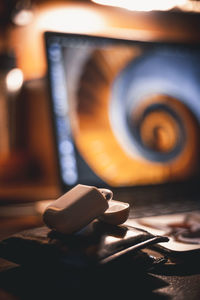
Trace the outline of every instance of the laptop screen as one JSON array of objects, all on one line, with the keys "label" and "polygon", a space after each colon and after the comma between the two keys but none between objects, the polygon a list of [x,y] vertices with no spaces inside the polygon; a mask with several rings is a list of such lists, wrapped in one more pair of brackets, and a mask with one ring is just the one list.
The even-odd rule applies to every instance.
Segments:
[{"label": "laptop screen", "polygon": [[58,164],[62,183],[65,188],[70,188],[79,183],[99,186],[122,187],[128,187],[161,184],[171,182],[182,182],[198,176],[199,172],[199,152],[198,154],[200,109],[199,97],[200,93],[200,63],[199,46],[189,45],[131,41],[126,40],[65,33],[45,32],[45,38],[52,111],[55,134],[55,140],[58,157]]}]

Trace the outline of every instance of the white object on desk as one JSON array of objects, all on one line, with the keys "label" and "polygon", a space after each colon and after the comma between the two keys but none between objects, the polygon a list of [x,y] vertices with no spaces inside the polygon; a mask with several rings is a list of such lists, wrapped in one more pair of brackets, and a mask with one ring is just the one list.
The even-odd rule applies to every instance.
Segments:
[{"label": "white object on desk", "polygon": [[92,221],[97,218],[105,222],[117,225],[122,223],[126,221],[128,217],[129,209],[129,203],[124,203],[119,201],[111,200],[113,195],[112,191],[105,189],[99,189],[93,186],[89,186],[79,184],[73,188],[62,196],[48,205],[44,212],[43,217],[44,221],[48,227],[57,231],[64,234],[70,234],[75,232],[81,229],[87,225]]}]

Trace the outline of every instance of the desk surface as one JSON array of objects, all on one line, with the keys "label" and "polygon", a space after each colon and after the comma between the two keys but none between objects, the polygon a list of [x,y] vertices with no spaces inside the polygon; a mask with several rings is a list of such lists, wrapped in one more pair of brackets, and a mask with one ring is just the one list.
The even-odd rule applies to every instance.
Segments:
[{"label": "desk surface", "polygon": [[[196,300],[200,299],[200,263],[196,264],[178,267],[174,266],[168,267],[160,267],[159,270],[146,273],[140,273],[140,270],[133,270],[129,264],[122,266],[116,270],[110,271],[106,273],[96,272],[84,274],[72,272],[67,274],[53,269],[47,272],[32,268],[25,268],[0,258],[0,299],[10,300],[29,299],[67,299],[71,293],[74,299],[79,298],[85,296],[93,296],[97,295],[103,297],[107,295],[114,297],[123,294],[123,298],[133,295],[137,295],[136,299],[159,299]],[[34,217],[12,218],[5,218],[0,220],[0,238],[2,239],[20,230],[37,226],[41,226],[42,222],[41,218],[33,216]]]},{"label": "desk surface", "polygon": [[129,270],[125,273],[109,274],[110,277],[108,281],[108,275],[102,279],[102,277],[96,275],[91,278],[91,274],[87,275],[83,279],[83,284],[79,283],[80,278],[76,279],[74,274],[70,274],[70,285],[68,286],[69,281],[67,275],[55,273],[52,275],[41,273],[40,270],[26,270],[21,267],[1,259],[0,260],[0,299],[10,300],[29,299],[60,299],[66,296],[66,300],[70,294],[74,296],[74,300],[79,295],[79,291],[83,296],[93,295],[97,294],[103,297],[109,294],[109,296],[117,296],[117,294],[124,294],[124,300],[126,296],[137,295],[138,299],[160,299],[195,300],[200,299],[200,274],[194,274],[187,272],[180,274],[176,274],[174,270],[174,275],[164,274],[149,273],[137,276]]}]

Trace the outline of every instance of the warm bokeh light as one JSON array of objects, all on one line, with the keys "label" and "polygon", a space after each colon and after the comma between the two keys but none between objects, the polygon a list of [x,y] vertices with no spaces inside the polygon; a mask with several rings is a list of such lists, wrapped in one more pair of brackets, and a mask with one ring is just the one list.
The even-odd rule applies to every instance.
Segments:
[{"label": "warm bokeh light", "polygon": [[152,1],[146,0],[139,0],[141,1],[133,0],[92,0],[93,2],[104,5],[120,7],[121,8],[123,8],[134,11],[143,11],[162,10],[166,10],[173,9],[171,8],[178,6],[183,5],[188,1],[186,0],[161,0],[163,1],[155,0],[150,0]]},{"label": "warm bokeh light", "polygon": [[30,10],[23,9],[13,16],[12,20],[14,24],[16,24],[18,26],[24,26],[29,24],[33,19],[33,12]]},{"label": "warm bokeh light", "polygon": [[86,9],[82,7],[78,8],[70,7],[60,7],[49,9],[39,15],[36,22],[37,24],[37,28],[42,31],[48,30],[49,31],[59,31],[65,32],[69,31],[76,32],[94,32],[100,28],[105,25],[103,19],[94,11]]},{"label": "warm bokeh light", "polygon": [[9,92],[16,92],[22,87],[23,81],[23,74],[21,70],[17,68],[15,68],[10,71],[9,72],[6,77],[6,85]]},{"label": "warm bokeh light", "polygon": [[98,32],[102,32],[103,28],[107,28],[107,22],[98,11],[89,6],[83,5],[79,5],[61,3],[59,1],[53,4],[43,5],[34,8],[33,20],[26,26],[17,26],[12,33],[11,41],[15,48],[17,59],[17,66],[22,69],[25,79],[36,78],[43,76],[46,72],[46,64],[44,44],[44,32],[47,31],[68,32],[77,33],[88,33],[95,34]]},{"label": "warm bokeh light", "polygon": [[[131,13],[127,10],[115,9],[101,5],[97,5],[93,3],[77,3],[73,1],[63,1],[59,0],[55,2],[51,1],[48,3],[38,3],[33,9],[33,19],[25,26],[15,26],[11,33],[10,42],[15,51],[17,59],[17,66],[22,69],[25,79],[31,79],[45,76],[47,67],[46,62],[43,32],[48,31],[75,33],[97,35],[141,41],[158,41],[162,40],[171,41],[182,41],[186,39],[191,39],[192,35],[185,28],[186,26],[176,27],[176,21],[173,16],[168,27],[168,18],[161,19],[145,13],[137,14]],[[133,1],[129,1],[130,4],[138,5],[135,9],[142,9],[144,2],[146,10],[156,9],[167,8],[166,1],[146,1],[142,0],[137,2]],[[111,0],[110,1],[102,0],[106,5],[117,5],[115,1]],[[183,3],[187,0],[173,1],[173,5]],[[19,17],[20,21],[17,21],[19,25],[23,23],[23,17]],[[172,5],[172,1],[167,1],[168,5]],[[121,5],[123,1],[116,2]],[[93,0],[95,1],[100,3],[100,0]],[[123,0],[124,4],[129,2]],[[198,36],[198,29],[196,33]]]}]

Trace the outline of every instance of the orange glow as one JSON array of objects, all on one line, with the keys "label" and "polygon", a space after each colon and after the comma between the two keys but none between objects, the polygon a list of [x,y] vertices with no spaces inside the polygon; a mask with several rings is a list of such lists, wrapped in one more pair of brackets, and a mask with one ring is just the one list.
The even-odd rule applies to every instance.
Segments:
[{"label": "orange glow", "polygon": [[171,151],[174,147],[178,139],[179,133],[177,126],[178,127],[175,121],[168,113],[158,111],[160,112],[155,112],[151,113],[144,119],[140,130],[141,138],[143,142],[148,148],[153,149],[157,151],[164,152],[162,153]]},{"label": "orange glow", "polygon": [[163,1],[157,0],[151,0],[153,1],[145,0],[136,1],[132,0],[91,0],[94,2],[99,4],[118,7],[134,11],[146,11],[159,10],[163,11],[171,9],[174,7],[183,5],[188,1],[186,0],[161,0]]},{"label": "orange glow", "polygon": [[34,9],[32,22],[26,26],[21,26],[14,29],[11,33],[11,39],[10,41],[15,50],[17,58],[17,66],[22,69],[25,79],[40,78],[46,74],[46,61],[44,47],[44,38],[43,33],[46,31],[51,31],[64,32],[96,34],[99,32],[105,32],[108,25],[104,17],[96,10],[92,7],[87,5],[69,4],[58,1],[57,3],[39,6]]},{"label": "orange glow", "polygon": [[[98,6],[93,3],[76,3],[72,1],[56,1],[56,3],[38,4],[33,8],[33,17],[28,25],[15,27],[11,32],[10,43],[16,54],[17,58],[17,66],[22,69],[25,79],[30,79],[43,77],[46,73],[46,67],[47,69],[44,47],[44,31],[53,31],[71,33],[79,33],[121,38],[134,40],[147,41],[158,40],[162,39],[179,41],[179,40],[185,39],[186,30],[177,31],[173,26],[173,30],[169,27],[162,29],[155,21],[150,22],[146,19],[146,15],[142,17],[134,16],[128,11],[124,10],[118,10],[102,6]],[[109,5],[113,1],[109,1]]]}]

